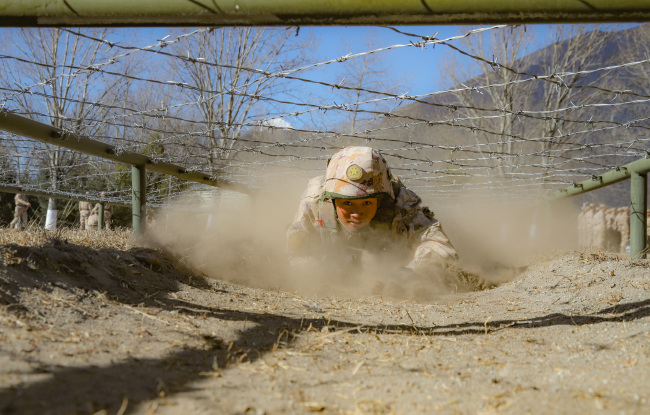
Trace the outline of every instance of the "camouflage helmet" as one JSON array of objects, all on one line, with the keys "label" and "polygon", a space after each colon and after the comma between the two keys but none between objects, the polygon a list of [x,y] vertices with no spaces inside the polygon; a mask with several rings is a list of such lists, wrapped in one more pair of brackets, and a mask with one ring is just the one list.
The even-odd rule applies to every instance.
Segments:
[{"label": "camouflage helmet", "polygon": [[326,178],[322,194],[322,199],[355,199],[377,197],[386,197],[395,198],[390,181],[390,175],[389,170],[384,159],[378,150],[368,147],[354,146],[344,148],[334,154],[328,164],[326,171]]}]

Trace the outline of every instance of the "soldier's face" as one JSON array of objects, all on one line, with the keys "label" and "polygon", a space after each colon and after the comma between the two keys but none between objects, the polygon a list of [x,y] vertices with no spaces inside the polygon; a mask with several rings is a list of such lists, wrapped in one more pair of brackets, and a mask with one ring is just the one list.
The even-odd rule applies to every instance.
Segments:
[{"label": "soldier's face", "polygon": [[352,230],[360,230],[369,224],[376,214],[378,206],[378,198],[366,198],[364,199],[355,199],[351,200],[345,199],[335,199],[336,212],[341,223],[348,228]]}]

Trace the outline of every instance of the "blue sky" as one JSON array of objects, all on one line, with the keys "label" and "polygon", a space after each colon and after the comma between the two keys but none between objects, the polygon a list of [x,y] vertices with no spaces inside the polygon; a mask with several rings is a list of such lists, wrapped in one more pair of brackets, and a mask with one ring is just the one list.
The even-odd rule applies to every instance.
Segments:
[{"label": "blue sky", "polygon": [[[406,79],[409,95],[419,95],[438,91],[449,86],[445,81],[441,64],[449,59],[454,52],[449,48],[442,45],[428,46],[424,48],[410,47],[401,48],[391,51],[387,63],[395,76]],[[416,38],[398,33],[386,27],[371,27],[359,26],[355,27],[302,27],[299,34],[312,33],[322,41],[318,51],[323,60],[334,59],[347,53],[348,49],[354,52],[360,52],[365,50],[362,40],[370,30],[378,36],[377,43],[378,47],[383,47],[391,45],[406,44],[420,40]],[[461,26],[394,26],[401,31],[424,36],[431,36],[435,34],[438,39],[443,39],[466,34],[469,28]],[[551,42],[548,24],[527,25],[527,30],[536,34],[537,41],[529,53],[546,46]],[[613,25],[619,30],[629,28],[637,24],[628,23]]]},{"label": "blue sky", "polygon": [[[408,91],[409,95],[423,94],[438,90],[443,86],[438,64],[452,53],[448,48],[438,46],[421,48],[411,46],[397,49],[390,52],[387,65],[392,71],[394,75],[407,78]],[[376,35],[377,47],[408,44],[420,40],[415,38],[398,33],[388,28],[382,27],[304,27],[300,29],[300,35],[312,33],[322,41],[318,51],[323,60],[335,59],[350,52],[362,52],[367,50],[362,41],[370,30]],[[444,39],[460,34],[461,30],[460,26],[396,26],[400,31],[426,36],[431,36],[438,32],[437,38]]]},{"label": "blue sky", "polygon": [[[409,36],[395,31],[388,27],[350,26],[346,27],[328,26],[324,27],[312,26],[301,27],[296,35],[307,38],[311,34],[320,41],[313,58],[320,62],[331,61],[351,53],[357,53],[397,45],[405,46],[377,54],[382,58],[383,76],[389,82],[396,80],[400,81],[399,93],[415,96],[424,95],[444,90],[451,87],[451,81],[445,77],[444,64],[449,62],[452,56],[471,73],[479,70],[479,66],[445,45],[429,45],[422,47],[411,46],[411,43],[420,41],[421,37]],[[315,102],[325,105],[340,104],[340,98],[333,94],[332,88],[304,82],[300,87],[301,97],[281,97],[287,101],[296,100]],[[470,29],[465,26],[394,26],[401,32],[416,34],[420,36],[435,36],[439,39],[445,39],[466,34]],[[316,70],[297,73],[298,77],[337,85],[341,80],[344,64],[334,63],[318,67]],[[525,53],[532,53],[536,49],[544,47],[551,42],[549,25],[527,25],[527,32],[534,34],[535,44]],[[142,44],[155,44],[158,39],[162,39],[174,31],[169,28],[138,28]],[[326,123],[335,122],[335,112],[319,113],[319,117],[327,119]],[[301,121],[287,117],[286,121],[299,127]],[[374,42],[371,46],[367,45],[370,33]],[[453,44],[462,47],[462,42],[456,40]],[[618,27],[629,27],[630,23]],[[293,27],[286,30],[297,30]],[[303,121],[310,122],[306,117]],[[293,108],[286,111],[292,112]]]},{"label": "blue sky", "polygon": [[[345,55],[398,45],[404,46],[376,54],[382,58],[382,75],[387,82],[395,82],[390,86],[400,83],[397,92],[413,96],[419,96],[437,92],[451,87],[451,83],[446,76],[444,64],[450,61],[452,56],[459,59],[461,65],[471,73],[479,68],[455,51],[444,45],[413,46],[412,43],[420,41],[422,36],[435,36],[439,39],[445,39],[466,34],[469,28],[461,26],[395,26],[398,31],[420,35],[412,36],[397,32],[388,27],[349,26],[345,27],[330,26],[324,27],[304,26],[297,33],[300,37],[312,35],[319,40],[319,45],[313,58],[320,62],[331,61]],[[155,44],[168,36],[177,31],[168,27],[156,28],[116,28],[108,38],[123,45],[142,47]],[[298,88],[298,96],[279,97],[287,101],[316,103],[324,106],[341,104],[341,98],[332,87],[327,87],[304,81]],[[344,64],[334,63],[320,66],[316,70],[297,73],[298,77],[331,84],[337,84],[341,81]],[[527,31],[535,34],[536,43],[535,48],[545,47],[550,40],[547,35],[549,25],[527,25]],[[270,116],[297,111],[292,108],[287,109],[280,107],[269,112]],[[368,46],[368,38],[371,33],[374,43]],[[336,111],[330,111],[326,113],[330,118]],[[287,121],[299,126],[296,119]],[[11,29],[4,29],[7,35],[11,35]],[[454,44],[462,47],[461,42],[455,40]],[[324,118],[325,112],[320,112],[319,117]],[[630,23],[618,27],[630,27]],[[286,30],[297,30],[294,26]],[[307,123],[312,120],[305,118]]]},{"label": "blue sky", "polygon": [[[299,29],[298,36],[307,38],[310,34],[319,40],[319,45],[312,58],[320,62],[329,61],[351,53],[365,52],[369,50],[397,45],[406,46],[379,53],[382,59],[383,75],[388,81],[399,79],[403,87],[398,92],[412,96],[422,95],[439,91],[444,88],[440,65],[454,52],[443,45],[420,47],[411,46],[411,42],[419,42],[421,38],[399,33],[387,27],[350,26],[346,27],[328,26],[324,27],[306,26]],[[118,29],[117,38],[123,37],[125,33],[135,34],[130,30],[137,30],[139,35],[119,41],[124,44],[152,45],[174,32],[173,28],[152,28],[128,29]],[[422,36],[435,36],[439,39],[445,39],[467,32],[459,26],[396,26],[397,30]],[[330,105],[336,103],[337,99],[331,88],[304,82],[300,87],[304,93],[302,97],[283,97],[289,101],[298,99]],[[343,64],[335,63],[318,67],[316,70],[297,73],[297,77],[334,84],[339,83]],[[319,113],[319,117],[329,120],[324,122],[335,122],[337,112]],[[286,119],[293,125],[299,126],[303,122],[310,122],[308,117],[299,121],[295,119]],[[369,34],[374,38],[372,46],[368,45]]]},{"label": "blue sky", "polygon": [[[362,52],[368,49],[363,42],[370,32],[376,36],[376,47],[383,47],[395,45],[405,45],[420,40],[415,38],[398,33],[386,27],[348,26],[343,27],[333,26],[320,27],[312,26],[300,27],[299,36],[306,36],[312,34],[321,41],[316,53],[319,60],[324,61],[338,58],[349,53]],[[439,73],[439,63],[452,52],[448,48],[428,46],[424,49],[410,46],[386,52],[389,57],[385,65],[391,71],[391,75],[408,78],[407,86],[409,95],[423,94],[439,90],[441,86],[441,77]],[[437,38],[444,39],[462,33],[460,26],[394,26],[402,31],[425,36],[431,36],[438,33]],[[170,28],[142,28],[134,30],[139,30],[144,42],[148,44],[155,44],[156,40],[164,38],[170,32]],[[330,65],[324,69],[332,74],[339,68],[334,65]],[[327,80],[335,82],[334,78]]]},{"label": "blue sky", "polygon": [[[429,46],[422,48],[412,46],[395,49],[381,54],[388,57],[385,61],[388,76],[398,77],[404,80],[407,90],[403,92],[413,95],[419,95],[438,91],[449,86],[445,81],[441,63],[449,60],[450,56],[456,52],[443,45]],[[396,45],[407,45],[420,39],[398,33],[386,27],[348,26],[341,27],[333,26],[320,27],[312,26],[300,27],[299,36],[306,36],[312,34],[321,41],[316,53],[318,61],[327,61],[351,53],[367,51],[368,47],[364,42],[370,32],[374,34],[376,44],[375,48]],[[461,26],[394,26],[401,31],[426,36],[436,35],[437,39],[446,39],[453,36],[464,35],[468,29]],[[143,28],[138,29],[147,43],[151,45],[171,32],[169,28]],[[546,46],[550,40],[545,30],[549,25],[528,25],[528,31],[537,32],[538,48]],[[321,68],[326,74],[318,76],[333,76],[339,69],[335,63]],[[325,81],[337,83],[337,79],[333,77]],[[633,24],[620,24],[619,28],[629,27]]]}]

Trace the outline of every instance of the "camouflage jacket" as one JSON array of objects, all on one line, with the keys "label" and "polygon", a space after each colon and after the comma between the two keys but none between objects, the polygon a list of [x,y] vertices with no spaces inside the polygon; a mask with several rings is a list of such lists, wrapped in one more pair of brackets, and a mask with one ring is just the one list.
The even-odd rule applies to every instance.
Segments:
[{"label": "camouflage jacket", "polygon": [[17,193],[14,197],[16,207],[22,207],[27,208],[29,203],[28,198],[25,194]]},{"label": "camouflage jacket", "polygon": [[622,233],[623,234],[629,234],[629,218],[628,214],[624,213],[619,213],[615,218],[615,229]]},{"label": "camouflage jacket", "polygon": [[92,205],[90,202],[84,201],[80,201],[79,204],[79,210],[82,211],[90,211],[92,207]]},{"label": "camouflage jacket", "polygon": [[421,206],[421,199],[415,193],[408,189],[397,179],[390,180],[396,200],[381,199],[377,213],[368,227],[354,233],[347,231],[337,220],[332,202],[321,200],[324,176],[312,178],[301,197],[298,211],[287,233],[289,248],[293,255],[317,255],[327,248],[336,247],[340,250],[364,250],[376,253],[392,253],[407,267],[419,274],[427,274],[441,265],[457,261],[457,253],[442,229],[440,224],[429,209]]},{"label": "camouflage jacket", "polygon": [[[113,211],[113,207],[111,204],[105,203],[104,206],[104,215],[112,215]],[[97,203],[92,209],[91,212],[95,214],[98,214],[101,203]]]}]

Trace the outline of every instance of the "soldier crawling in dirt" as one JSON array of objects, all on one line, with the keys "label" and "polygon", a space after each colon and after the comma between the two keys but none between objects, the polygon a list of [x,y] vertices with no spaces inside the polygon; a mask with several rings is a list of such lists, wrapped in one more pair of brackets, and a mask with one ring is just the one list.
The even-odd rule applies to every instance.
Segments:
[{"label": "soldier crawling in dirt", "polygon": [[334,154],[328,164],[325,175],[311,179],[300,200],[299,209],[287,234],[288,242],[293,262],[299,264],[305,260],[314,262],[344,275],[361,266],[361,255],[365,252],[372,254],[378,261],[385,260],[387,265],[396,261],[402,266],[393,273],[396,281],[401,279],[438,282],[452,288],[479,289],[488,288],[487,284],[476,276],[461,270],[456,264],[458,258],[457,253],[432,212],[427,207],[421,206],[421,198],[403,185],[400,180],[391,173],[379,151],[368,147],[347,147]]},{"label": "soldier crawling in dirt", "polygon": [[28,221],[28,217],[27,212],[31,205],[28,200],[27,196],[25,194],[17,193],[14,198],[15,202],[15,210],[14,217],[10,224],[10,228],[22,229],[22,227],[27,225]]}]

